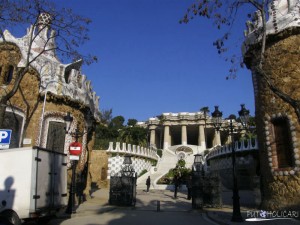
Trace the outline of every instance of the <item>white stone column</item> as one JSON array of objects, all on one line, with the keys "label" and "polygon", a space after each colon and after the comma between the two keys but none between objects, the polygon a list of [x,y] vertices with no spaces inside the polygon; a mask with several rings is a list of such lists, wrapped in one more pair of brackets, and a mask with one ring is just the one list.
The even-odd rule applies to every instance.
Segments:
[{"label": "white stone column", "polygon": [[181,130],[181,144],[183,145],[187,145],[187,129],[186,125],[182,125]]},{"label": "white stone column", "polygon": [[170,141],[169,143],[170,139],[170,133],[169,126],[167,125],[165,125],[164,130],[164,147],[163,145],[164,149],[167,149],[169,147]]},{"label": "white stone column", "polygon": [[213,140],[214,146],[217,145],[221,145],[221,142],[220,131],[215,130],[214,141]]},{"label": "white stone column", "polygon": [[204,127],[203,125],[199,125],[199,129],[198,142],[198,146],[202,146],[204,150],[205,148],[206,150],[206,146],[205,133]]},{"label": "white stone column", "polygon": [[151,129],[150,132],[150,146],[153,146],[154,148],[156,141],[155,142],[156,133],[155,129]]}]

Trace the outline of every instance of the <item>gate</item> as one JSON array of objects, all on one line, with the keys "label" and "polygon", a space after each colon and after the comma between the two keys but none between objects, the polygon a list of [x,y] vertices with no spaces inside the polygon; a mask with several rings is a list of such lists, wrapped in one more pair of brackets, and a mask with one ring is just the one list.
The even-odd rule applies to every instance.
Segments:
[{"label": "gate", "polygon": [[109,204],[113,205],[134,206],[135,206],[136,200],[136,177],[122,176],[112,176],[110,182],[110,189]]},{"label": "gate", "polygon": [[109,200],[109,204],[113,205],[130,206],[135,206],[136,200],[136,185],[137,175],[134,170],[134,169],[131,164],[132,164],[131,159],[129,155],[124,156],[124,163],[122,169],[118,173],[114,175],[112,174],[110,178],[110,187]]},{"label": "gate", "polygon": [[192,183],[193,187],[192,188],[192,207],[194,208],[213,207],[217,207],[221,208],[222,206],[222,199],[220,185],[220,181],[219,177],[207,176],[202,176],[199,174],[193,174]]}]

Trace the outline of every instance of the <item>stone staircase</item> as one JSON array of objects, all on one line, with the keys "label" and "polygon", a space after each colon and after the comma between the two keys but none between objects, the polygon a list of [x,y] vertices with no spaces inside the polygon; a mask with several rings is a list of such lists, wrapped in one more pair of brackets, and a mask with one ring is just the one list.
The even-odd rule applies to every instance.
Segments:
[{"label": "stone staircase", "polygon": [[[157,181],[164,175],[172,168],[175,168],[176,165],[178,160],[177,155],[172,150],[166,149],[167,150],[163,150],[163,154],[161,158],[158,162],[156,167],[156,171],[151,171],[138,178],[137,183],[137,189],[147,190],[146,189],[146,180],[149,175],[151,179],[151,184],[150,189],[163,189],[167,188],[166,185],[157,185]],[[186,167],[189,168],[192,166],[193,161],[194,157],[193,155],[189,155],[185,160],[186,160]]]}]

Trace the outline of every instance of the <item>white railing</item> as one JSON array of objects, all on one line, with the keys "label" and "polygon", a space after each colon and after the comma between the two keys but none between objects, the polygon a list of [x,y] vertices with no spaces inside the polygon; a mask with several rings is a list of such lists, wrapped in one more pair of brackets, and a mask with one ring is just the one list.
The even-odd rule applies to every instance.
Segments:
[{"label": "white railing", "polygon": [[126,154],[130,154],[131,156],[135,156],[157,160],[160,158],[157,154],[157,150],[134,145],[129,144],[125,143],[122,143],[122,147],[121,149],[121,144],[120,142],[116,142],[115,147],[114,149],[114,143],[112,142],[109,143],[109,149],[108,147],[107,152],[111,153]]},{"label": "white railing", "polygon": [[[258,150],[258,143],[256,138],[254,139],[248,139],[244,140],[234,142],[235,152],[241,152],[254,150]],[[214,147],[206,156],[206,160],[210,160],[210,159],[218,157],[224,155],[233,153],[232,152],[232,146],[231,144],[227,144],[222,146],[219,145]]]}]

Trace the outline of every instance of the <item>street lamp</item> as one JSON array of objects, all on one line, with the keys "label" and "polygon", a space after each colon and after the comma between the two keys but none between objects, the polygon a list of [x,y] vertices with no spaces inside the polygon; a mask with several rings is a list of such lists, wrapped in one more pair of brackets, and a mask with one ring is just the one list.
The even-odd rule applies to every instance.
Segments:
[{"label": "street lamp", "polygon": [[194,160],[194,171],[198,173],[199,173],[203,170],[202,165],[203,167],[203,156],[201,154],[197,154],[193,156],[195,157]]},{"label": "street lamp", "polygon": [[[229,118],[229,129],[231,137],[232,155],[232,164],[233,184],[233,212],[231,221],[236,222],[240,222],[244,221],[241,215],[240,208],[239,196],[239,192],[237,184],[236,167],[235,142],[234,144],[234,131],[233,120],[235,116],[232,114]],[[241,110],[238,112],[244,128],[247,129],[247,125],[249,120],[249,110],[246,109],[244,104],[241,104]],[[217,106],[216,105],[215,110],[212,114],[214,125],[217,130],[221,129],[222,123],[222,113],[219,111]]]},{"label": "street lamp", "polygon": [[123,175],[127,177],[134,177],[135,170],[134,169],[132,166],[132,164],[131,155],[127,154],[125,156],[124,154],[124,159],[123,163],[122,174]]},{"label": "street lamp", "polygon": [[194,156],[194,163],[192,169],[192,207],[195,209],[202,208],[203,206],[203,181],[201,172],[203,171],[203,157],[201,154],[197,154],[195,155]]},{"label": "street lamp", "polygon": [[[70,156],[72,171],[71,180],[71,184],[69,192],[69,196],[68,203],[66,211],[67,214],[71,214],[76,213],[75,207],[75,203],[76,185],[76,178],[75,173],[76,175],[76,169],[78,161],[77,159],[73,159],[72,161]],[[69,132],[71,127],[71,123],[73,122],[73,118],[70,114],[70,112],[69,111],[65,117],[64,115],[64,120],[66,123],[66,134],[70,134],[73,137],[75,137],[75,141],[78,142],[78,138],[82,136],[83,136],[84,133],[82,132],[78,132],[80,131],[76,128],[75,132]]]},{"label": "street lamp", "polygon": [[222,112],[219,111],[219,106],[215,106],[215,110],[216,111],[212,112],[212,118],[213,124],[217,131],[219,131],[222,125],[222,114],[223,116]]},{"label": "street lamp", "polygon": [[241,120],[241,122],[244,128],[247,129],[248,129],[249,116],[250,112],[250,111],[245,108],[245,104],[241,104],[241,109],[238,113]]}]

